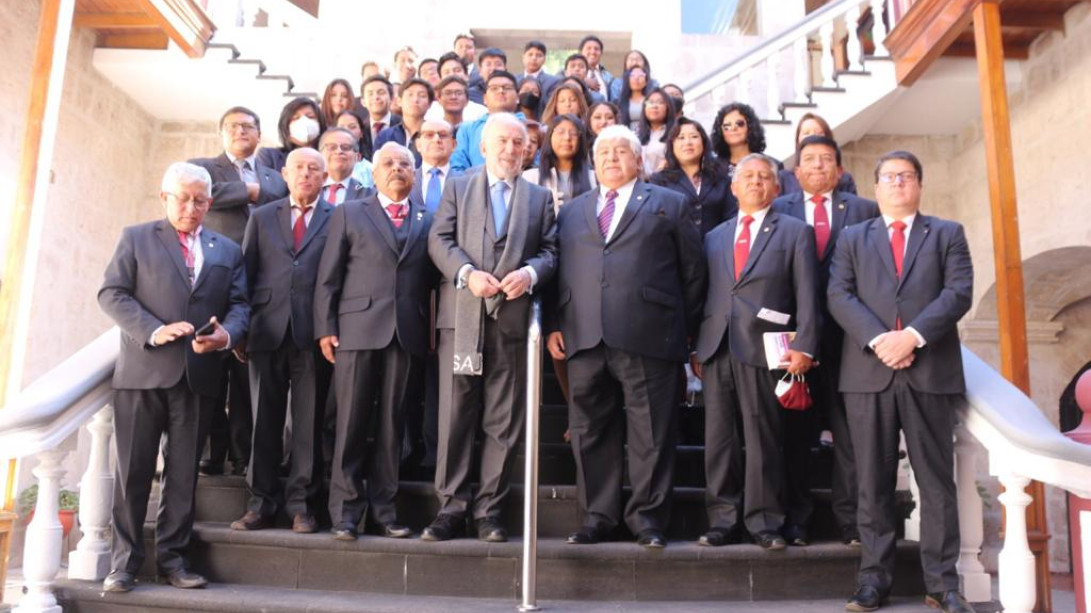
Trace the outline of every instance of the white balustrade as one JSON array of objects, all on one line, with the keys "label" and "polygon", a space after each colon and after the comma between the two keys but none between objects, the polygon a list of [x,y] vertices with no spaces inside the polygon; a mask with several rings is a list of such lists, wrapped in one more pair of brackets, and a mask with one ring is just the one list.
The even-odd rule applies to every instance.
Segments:
[{"label": "white balustrade", "polygon": [[778,112],[781,102],[780,97],[778,72],[780,56],[779,54],[773,54],[768,59],[766,63],[766,72],[767,76],[766,83],[767,90],[766,101],[766,117],[771,117]]},{"label": "white balustrade", "polygon": [[33,519],[26,530],[23,560],[23,569],[26,591],[14,613],[62,613],[51,589],[60,567],[63,538],[63,528],[58,518],[60,481],[66,471],[61,465],[68,452],[59,450],[50,450],[38,454],[39,463],[32,473],[38,480],[38,493]]},{"label": "white balustrade", "polygon": [[819,36],[822,49],[820,60],[820,68],[821,72],[822,86],[828,88],[833,88],[837,86],[835,79],[835,65],[833,51],[835,46],[834,35],[834,24],[832,20],[823,24],[819,29]]},{"label": "white balustrade", "polygon": [[[886,25],[883,20],[884,8],[886,4],[886,0],[871,0],[872,17],[873,21],[872,32],[872,37],[875,47],[874,56],[886,56],[890,54],[883,44],[888,34]],[[891,18],[894,18],[892,13]]]},{"label": "white balustrade", "polygon": [[795,62],[794,70],[795,84],[794,98],[798,101],[802,101],[807,96],[809,96],[812,83],[809,57],[808,40],[805,36],[797,39],[793,44],[792,56]]},{"label": "white balustrade", "polygon": [[991,580],[979,558],[984,535],[983,520],[983,505],[977,486],[976,471],[977,442],[961,423],[955,432],[955,462],[960,535],[960,556],[957,565],[961,581],[962,594],[971,602],[982,602],[991,600]]},{"label": "white balustrade", "polygon": [[999,587],[999,598],[1005,613],[1031,613],[1036,600],[1035,560],[1028,543],[1026,518],[1026,509],[1032,501],[1032,497],[1024,491],[1030,482],[1030,478],[1010,473],[1001,476],[1000,481],[1006,490],[998,497],[1005,509],[1005,535],[1003,547],[998,557]]},{"label": "white balustrade", "polygon": [[735,101],[751,104],[751,96],[752,72],[748,70],[739,74],[736,83],[736,90]]},{"label": "white balustrade", "polygon": [[83,535],[75,550],[69,556],[69,578],[100,581],[110,572],[111,558],[110,526],[114,479],[110,463],[110,444],[114,430],[113,421],[113,407],[108,405],[97,413],[88,428],[92,438],[89,462],[80,484],[80,498],[79,523]]},{"label": "white balustrade", "polygon": [[845,26],[848,33],[847,40],[847,55],[846,60],[847,64],[846,69],[852,71],[858,71],[863,70],[862,61],[862,49],[858,33],[858,26],[861,13],[859,5],[855,5],[846,15],[845,22]]},{"label": "white balustrade", "polygon": [[912,467],[908,460],[902,460],[905,466],[908,484],[911,497],[915,504],[909,516],[904,522],[905,540],[919,542],[920,540],[921,500],[919,487]]}]

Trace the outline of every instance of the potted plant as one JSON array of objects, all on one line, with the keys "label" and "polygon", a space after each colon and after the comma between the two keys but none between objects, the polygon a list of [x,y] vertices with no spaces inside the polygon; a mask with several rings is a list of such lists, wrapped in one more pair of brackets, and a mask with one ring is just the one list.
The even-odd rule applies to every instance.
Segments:
[{"label": "potted plant", "polygon": [[[79,508],[79,493],[63,489],[59,491],[58,509],[58,518],[63,528],[63,537],[67,538],[75,522],[75,518]],[[24,518],[27,525],[32,521],[37,501],[38,491],[38,485],[34,484],[21,492],[18,497],[17,504],[17,509],[19,516]]]}]

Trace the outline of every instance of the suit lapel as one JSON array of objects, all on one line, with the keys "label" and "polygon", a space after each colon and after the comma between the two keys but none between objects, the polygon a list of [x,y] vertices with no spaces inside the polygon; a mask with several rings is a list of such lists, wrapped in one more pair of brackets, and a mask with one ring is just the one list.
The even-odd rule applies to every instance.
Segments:
[{"label": "suit lapel", "polygon": [[734,250],[734,237],[737,225],[738,219],[739,218],[735,217],[726,222],[724,229],[724,239],[722,247],[722,255],[726,264],[726,271],[733,283],[738,283],[735,281]]},{"label": "suit lapel", "polygon": [[605,241],[599,229],[597,214],[596,210],[600,193],[597,189],[589,193],[590,196],[584,204],[584,216],[593,235],[598,237],[601,243]]},{"label": "suit lapel", "polygon": [[831,208],[832,210],[832,217],[830,231],[830,235],[825,252],[819,260],[824,262],[831,254],[841,231],[845,226],[847,218],[847,205],[845,202],[844,196],[841,192],[833,191],[832,196]]},{"label": "suit lapel", "polygon": [[909,235],[906,253],[903,260],[903,266],[902,273],[899,283],[899,288],[908,276],[917,256],[921,249],[923,243],[930,232],[930,224],[931,218],[923,215],[918,214]]},{"label": "suit lapel", "polygon": [[310,222],[307,227],[302,243],[299,250],[300,252],[305,249],[315,235],[319,233],[328,220],[333,207],[330,203],[320,198],[318,200]]},{"label": "suit lapel", "polygon": [[[225,153],[221,153],[216,159],[216,164],[222,173],[228,177],[234,177],[229,180],[241,180],[238,169],[231,161]],[[220,180],[224,180],[222,177]]]},{"label": "suit lapel", "polygon": [[748,274],[753,268],[775,233],[778,219],[778,214],[770,209],[768,211],[762,224],[756,234],[751,236],[751,246],[746,265],[739,278],[739,282],[744,282]]},{"label": "suit lapel", "polygon": [[516,177],[512,194],[509,203],[509,208],[506,220],[508,245],[504,249],[517,254],[522,254],[525,246],[528,230],[530,215],[529,189],[527,182],[520,177]]},{"label": "suit lapel", "polygon": [[788,214],[801,220],[806,222],[806,208],[802,192],[791,194],[788,204]]},{"label": "suit lapel", "polygon": [[216,235],[203,230],[199,238],[201,245],[203,261],[201,269],[201,273],[197,278],[193,286],[193,291],[198,290],[206,278],[207,278],[212,267],[220,262],[220,253],[223,249],[216,249],[218,242]]},{"label": "suit lapel", "polygon": [[386,212],[383,208],[377,196],[373,196],[366,199],[363,203],[363,208],[366,215],[376,228],[391,250],[397,255],[399,254],[397,242],[391,222]]},{"label": "suit lapel", "polygon": [[294,238],[292,228],[290,200],[284,199],[278,206],[276,213],[276,222],[285,246],[291,252],[294,248]]},{"label": "suit lapel", "polygon": [[409,234],[398,260],[400,263],[410,253],[415,243],[419,239],[424,225],[423,220],[425,211],[423,203],[416,195],[411,193],[409,200],[409,212],[405,221],[409,223]]},{"label": "suit lapel", "polygon": [[890,240],[886,226],[882,217],[879,217],[872,221],[868,231],[869,237],[869,241],[872,245],[874,250],[893,281],[897,284],[898,278],[893,259],[893,254]]},{"label": "suit lapel", "polygon": [[182,256],[180,243],[178,237],[177,231],[167,221],[163,220],[156,225],[156,232],[175,267],[187,287],[190,287],[190,279]]},{"label": "suit lapel", "polygon": [[646,184],[638,180],[635,184],[628,203],[626,205],[621,218],[616,228],[610,238],[610,242],[615,241],[633,221],[638,213],[645,205],[649,198],[650,190]]}]

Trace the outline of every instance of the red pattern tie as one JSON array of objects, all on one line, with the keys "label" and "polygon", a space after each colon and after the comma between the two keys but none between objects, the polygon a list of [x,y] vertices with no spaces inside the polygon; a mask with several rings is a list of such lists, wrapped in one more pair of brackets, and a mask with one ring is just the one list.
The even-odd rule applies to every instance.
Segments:
[{"label": "red pattern tie", "polygon": [[311,207],[298,207],[300,213],[296,221],[293,226],[293,234],[294,250],[298,252],[301,248],[306,231],[306,215]]},{"label": "red pattern tie", "polygon": [[753,216],[747,215],[741,219],[742,229],[735,243],[734,250],[735,278],[736,282],[740,277],[746,266],[750,249],[750,225],[753,221]]},{"label": "red pattern tie", "polygon": [[391,203],[385,207],[395,228],[400,229],[406,216],[406,205],[399,203]]},{"label": "red pattern tie", "polygon": [[598,216],[598,226],[602,237],[606,239],[609,233],[610,227],[615,210],[615,202],[619,192],[611,190],[606,193],[606,199],[602,210]]},{"label": "red pattern tie", "polygon": [[177,231],[179,241],[181,248],[182,255],[191,285],[195,279],[195,255],[189,247],[189,234],[182,231]]},{"label": "red pattern tie", "polygon": [[[905,234],[906,224],[899,220],[891,223],[890,226],[892,230],[891,237],[891,245],[893,258],[897,275],[900,281],[902,275],[906,241]],[[899,315],[896,319],[896,330],[902,330],[902,324]]]},{"label": "red pattern tie", "polygon": [[384,126],[384,122],[374,122],[372,125],[372,131],[376,138],[382,130]]},{"label": "red pattern tie", "polygon": [[830,228],[829,217],[824,205],[825,201],[825,196],[818,194],[814,194],[810,200],[815,204],[813,219],[813,224],[816,241],[816,246],[817,254],[820,260],[824,256],[830,237]]},{"label": "red pattern tie", "polygon": [[328,188],[327,200],[330,204],[337,205],[337,196],[338,192],[343,186],[339,183],[332,183]]}]

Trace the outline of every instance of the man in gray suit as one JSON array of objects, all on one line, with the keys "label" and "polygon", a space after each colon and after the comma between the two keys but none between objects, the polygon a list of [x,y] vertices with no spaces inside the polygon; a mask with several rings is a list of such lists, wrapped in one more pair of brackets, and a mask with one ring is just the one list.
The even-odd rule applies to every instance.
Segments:
[{"label": "man in gray suit", "polygon": [[[785,520],[784,421],[788,418],[775,393],[778,375],[769,369],[763,342],[764,333],[796,332],[782,360],[788,373],[805,374],[818,352],[816,257],[813,231],[804,221],[772,211],[770,205],[779,192],[776,161],[762,154],[751,154],[742,159],[736,168],[731,188],[739,203],[739,214],[705,235],[705,251],[709,264],[709,292],[692,362],[695,372],[705,380],[707,501],[711,530],[698,541],[704,545],[724,545],[736,530],[741,503],[745,503],[741,520],[757,543],[765,549],[783,549],[787,544],[780,532]],[[740,466],[741,444],[735,425],[740,410],[746,444],[745,479]]]},{"label": "man in gray suit", "polygon": [[[322,474],[318,439],[330,376],[330,368],[319,355],[313,332],[313,297],[318,265],[325,244],[332,205],[318,197],[325,177],[325,162],[315,149],[299,148],[289,153],[282,172],[290,188],[290,196],[253,211],[242,243],[252,311],[251,326],[244,348],[236,347],[236,355],[248,358],[252,390],[254,427],[251,463],[246,477],[251,495],[244,515],[230,525],[234,530],[256,530],[272,526],[277,509],[284,507],[293,519],[293,532],[308,533],[316,531],[315,515],[310,505],[320,489]],[[284,428],[291,397],[291,465],[286,485],[281,479]]]},{"label": "man in gray suit", "polygon": [[965,387],[957,323],[972,305],[973,267],[962,225],[919,213],[923,172],[920,161],[910,152],[896,151],[882,156],[875,169],[876,195],[882,217],[844,229],[835,249],[828,291],[829,311],[844,331],[840,379],[855,453],[859,488],[859,526],[862,548],[857,590],[845,606],[848,611],[871,611],[880,607],[892,588],[896,540],[894,495],[900,429],[904,432],[909,456],[921,493],[921,559],[928,600],[946,613],[969,613],[973,610],[958,591],[959,523],[953,468],[953,431],[958,409],[964,404]]},{"label": "man in gray suit", "polygon": [[821,364],[810,372],[808,381],[816,409],[803,414],[804,419],[793,420],[786,424],[785,440],[786,470],[791,490],[800,496],[787,499],[787,538],[799,544],[806,539],[806,531],[813,506],[809,498],[808,480],[811,463],[810,453],[818,423],[805,418],[814,412],[823,429],[829,429],[833,435],[832,508],[844,543],[859,546],[857,523],[857,490],[853,449],[843,402],[837,387],[843,332],[829,314],[826,305],[826,293],[834,248],[843,229],[879,216],[876,202],[836,190],[842,177],[841,152],[836,142],[822,134],[804,138],[797,150],[797,162],[794,173],[803,191],[779,197],[773,202],[773,210],[807,222],[814,229],[819,268],[817,293],[819,303]]},{"label": "man in gray suit", "polygon": [[175,588],[203,587],[207,581],[187,568],[185,553],[192,528],[201,428],[200,412],[214,403],[220,388],[222,354],[246,335],[249,319],[245,273],[241,251],[235,243],[202,225],[211,204],[211,179],[206,169],[187,163],[174,163],[165,171],[160,196],[167,218],[125,228],[97,296],[101,308],[121,328],[121,345],[113,379],[117,455],[113,513],[113,569],[103,583],[104,591],[130,591],[135,585],[134,577],[144,562],[144,525],[149,495],[162,442],[163,466],[155,535],[157,568]]},{"label": "man in gray suit", "polygon": [[[550,281],[556,266],[555,223],[551,191],[524,181],[520,175],[527,134],[524,124],[510,112],[491,115],[482,132],[481,144],[486,168],[472,175],[452,178],[445,187],[429,240],[429,252],[443,276],[439,297],[439,443],[435,484],[441,511],[421,537],[433,541],[447,540],[461,534],[468,512],[475,518],[478,538],[491,542],[506,541],[507,535],[500,522],[501,509],[509,490],[508,478],[525,417],[522,405],[525,391],[526,340],[532,293]],[[484,431],[480,452],[479,491],[471,496],[475,432],[480,426]]]},{"label": "man in gray suit", "polygon": [[[378,193],[361,200],[346,202],[335,210],[319,268],[315,299],[315,334],[324,357],[333,365],[337,413],[329,508],[335,537],[340,540],[356,540],[360,523],[370,514],[380,535],[396,538],[406,538],[412,531],[398,522],[395,506],[407,395],[418,383],[421,363],[428,350],[427,304],[430,290],[437,277],[428,255],[427,239],[432,217],[411,195],[414,161],[411,151],[392,141],[375,153],[373,171]],[[375,440],[371,448],[365,443],[369,436]]]},{"label": "man in gray suit", "polygon": [[352,176],[354,166],[360,159],[359,142],[351,132],[345,128],[335,127],[329,129],[320,137],[318,148],[324,160],[327,175],[324,183],[321,187],[321,197],[335,207],[346,201],[363,199],[372,192]]},{"label": "man in gray suit", "polygon": [[[196,158],[189,161],[206,169],[212,178],[212,207],[205,218],[208,228],[222,234],[241,246],[249,215],[254,208],[288,196],[287,186],[279,173],[261,164],[256,155],[261,135],[260,119],[253,111],[237,105],[227,110],[220,119],[220,134],[224,152],[214,158]],[[241,475],[249,462],[252,428],[247,366],[229,356],[224,356],[224,373],[219,399],[207,417],[206,431],[210,438],[208,459],[201,461],[202,472],[209,474],[223,473],[225,457],[231,460],[234,473]]]},{"label": "man in gray suit", "polygon": [[700,237],[681,194],[640,181],[640,140],[624,125],[605,128],[596,139],[594,150],[598,187],[562,207],[558,223],[558,241],[561,254],[555,302],[549,324],[548,349],[555,360],[567,359],[571,444],[576,458],[580,506],[585,516],[583,527],[568,538],[569,544],[595,544],[620,524],[624,449],[626,443],[632,494],[625,508],[624,519],[643,547],[658,548],[665,546],[664,532],[669,522],[675,454],[676,411],[681,395],[681,371],[688,354],[688,341],[697,329],[705,287],[705,265],[700,248]]}]

